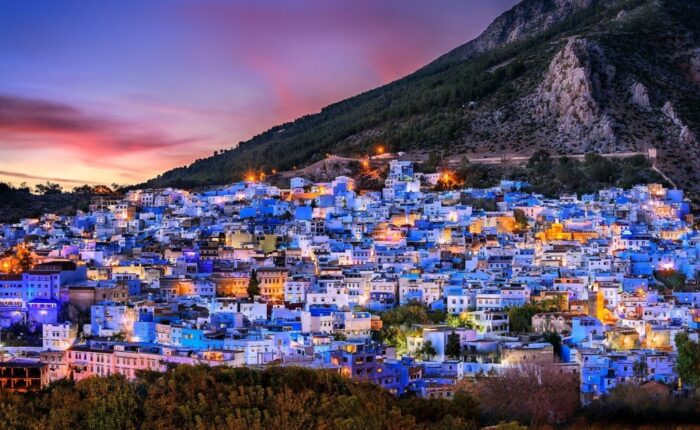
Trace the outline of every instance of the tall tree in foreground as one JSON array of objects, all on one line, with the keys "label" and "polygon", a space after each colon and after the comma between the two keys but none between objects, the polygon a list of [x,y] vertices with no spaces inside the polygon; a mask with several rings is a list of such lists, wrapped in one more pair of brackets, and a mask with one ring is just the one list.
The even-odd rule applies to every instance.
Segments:
[{"label": "tall tree in foreground", "polygon": [[675,342],[678,353],[678,358],[676,363],[678,374],[682,383],[696,388],[700,388],[700,344],[690,339],[687,333],[680,333],[675,336]]},{"label": "tall tree in foreground", "polygon": [[257,276],[257,272],[254,268],[251,272],[249,281],[247,289],[248,296],[253,300],[255,296],[259,296],[260,294],[259,280]]},{"label": "tall tree in foreground", "polygon": [[461,349],[460,336],[453,330],[448,336],[446,345],[445,349],[445,353],[448,357],[456,359],[460,357],[461,353]]}]

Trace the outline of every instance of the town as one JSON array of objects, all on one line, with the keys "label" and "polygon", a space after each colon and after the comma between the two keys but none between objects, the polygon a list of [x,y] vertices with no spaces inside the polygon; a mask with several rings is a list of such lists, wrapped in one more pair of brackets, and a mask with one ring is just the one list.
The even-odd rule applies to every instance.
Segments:
[{"label": "town", "polygon": [[285,189],[251,177],[247,181],[197,192],[174,189],[130,190],[122,195],[95,195],[87,211],[68,216],[47,215],[0,226],[0,381],[3,388],[20,392],[35,391],[63,378],[74,380],[118,374],[132,380],[142,371],[164,372],[173,366],[198,365],[260,368],[294,366],[331,371],[355,380],[374,383],[397,395],[410,393],[427,398],[451,398],[465,381],[502,375],[514,368],[536,365],[576,379],[582,404],[601,397],[620,384],[663,384],[680,389],[685,386],[678,369],[678,341],[696,342],[700,319],[700,286],[696,280],[700,261],[700,239],[684,192],[654,184],[549,198],[529,192],[527,183],[503,180],[497,188],[439,190],[448,173],[417,173],[410,161],[391,160],[382,191],[360,190],[352,178],[341,176],[323,184],[294,176]]}]

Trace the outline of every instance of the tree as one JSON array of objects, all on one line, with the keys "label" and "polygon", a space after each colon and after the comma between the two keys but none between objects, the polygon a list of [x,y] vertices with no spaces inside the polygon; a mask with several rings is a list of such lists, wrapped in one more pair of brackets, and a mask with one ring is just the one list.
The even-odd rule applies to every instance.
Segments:
[{"label": "tree", "polygon": [[36,192],[43,195],[58,194],[62,193],[62,187],[58,184],[47,181],[45,184],[37,184],[35,188]]},{"label": "tree", "polygon": [[446,316],[446,324],[451,327],[456,328],[463,328],[461,327],[467,328],[474,329],[474,322],[470,319],[468,315],[464,314],[454,315],[451,314]]},{"label": "tree", "polygon": [[445,353],[448,357],[456,359],[460,357],[461,353],[461,349],[460,336],[453,330],[448,336],[446,345],[445,349]]},{"label": "tree", "polygon": [[442,163],[443,159],[442,155],[436,151],[431,151],[428,158],[421,167],[425,172],[436,172]]},{"label": "tree", "polygon": [[259,281],[257,275],[256,269],[252,269],[247,289],[248,296],[252,299],[256,296],[259,296],[261,292],[259,285]]},{"label": "tree", "polygon": [[549,153],[545,150],[542,149],[535,152],[530,158],[527,163],[527,167],[533,169],[537,175],[542,175],[550,173],[553,167],[553,163]]},{"label": "tree", "polygon": [[539,313],[560,311],[564,309],[565,300],[562,296],[558,296],[551,299],[542,300],[541,302],[527,303],[522,306],[515,306],[508,309],[508,313],[511,332],[528,332],[532,330],[532,317]]},{"label": "tree", "polygon": [[502,372],[487,378],[478,379],[476,392],[482,411],[487,419],[493,422],[516,420],[523,424],[530,424],[534,429],[546,424],[555,425],[572,418],[579,407],[579,386],[577,378],[568,373],[560,373],[556,367],[529,364],[506,369]]},{"label": "tree", "polygon": [[684,289],[686,282],[686,277],[683,273],[673,269],[665,269],[663,270],[654,271],[654,278],[661,283],[666,287],[671,289],[674,291],[681,291]]},{"label": "tree", "polygon": [[561,359],[562,347],[562,338],[558,333],[554,332],[545,332],[543,339],[544,340],[552,345],[554,355],[557,359]]},{"label": "tree", "polygon": [[645,357],[640,357],[633,365],[633,371],[635,379],[640,383],[644,382],[646,379],[648,370],[648,366]]},{"label": "tree", "polygon": [[522,209],[514,209],[515,226],[517,231],[524,232],[529,230],[529,222],[528,218]]},{"label": "tree", "polygon": [[77,194],[89,195],[93,194],[94,188],[91,186],[86,184],[81,186],[77,186],[73,188],[72,193]]},{"label": "tree", "polygon": [[588,175],[587,176],[594,181],[604,183],[609,183],[616,179],[616,172],[615,165],[609,160],[598,154],[590,153],[585,155],[584,166]]},{"label": "tree", "polygon": [[687,333],[680,333],[675,336],[675,342],[678,354],[678,358],[676,363],[678,374],[682,383],[696,388],[700,388],[700,344],[690,339]]},{"label": "tree", "polygon": [[543,311],[540,307],[533,304],[528,303],[523,306],[515,306],[508,309],[508,313],[511,331],[517,333],[529,332],[532,328],[532,316]]},{"label": "tree", "polygon": [[420,351],[420,354],[423,359],[428,359],[428,360],[436,356],[437,352],[432,343],[432,341],[428,340],[426,341],[425,341],[423,346]]},{"label": "tree", "polygon": [[19,268],[23,272],[29,271],[33,266],[33,258],[31,252],[23,245],[19,245],[17,251],[16,256]]}]

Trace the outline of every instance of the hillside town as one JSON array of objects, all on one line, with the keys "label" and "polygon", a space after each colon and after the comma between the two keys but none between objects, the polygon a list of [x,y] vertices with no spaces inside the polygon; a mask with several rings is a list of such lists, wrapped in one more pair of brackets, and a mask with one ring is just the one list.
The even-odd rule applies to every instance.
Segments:
[{"label": "hillside town", "polygon": [[527,183],[503,180],[497,188],[475,189],[439,186],[450,181],[449,172],[418,174],[410,161],[393,160],[381,191],[361,190],[352,178],[341,176],[323,184],[294,176],[285,188],[267,183],[258,175],[228,186],[196,192],[176,189],[146,189],[93,197],[89,209],[70,216],[47,215],[0,226],[0,381],[2,388],[22,392],[37,390],[63,378],[75,380],[117,374],[133,380],[141,371],[163,371],[181,365],[249,367],[298,366],[335,372],[354,380],[372,382],[397,395],[450,398],[462,383],[495,376],[522,365],[545,367],[579,380],[581,402],[596,400],[620,384],[663,384],[680,389],[685,385],[678,372],[677,336],[697,341],[700,324],[700,237],[683,191],[652,184],[551,198],[529,192]]}]

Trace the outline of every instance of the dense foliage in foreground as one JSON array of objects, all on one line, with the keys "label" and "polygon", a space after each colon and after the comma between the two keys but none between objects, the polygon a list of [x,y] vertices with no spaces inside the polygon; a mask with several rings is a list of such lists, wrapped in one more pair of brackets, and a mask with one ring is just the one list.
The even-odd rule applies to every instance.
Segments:
[{"label": "dense foliage in foreground", "polygon": [[530,426],[547,425],[552,418],[570,428],[607,428],[643,422],[634,418],[643,416],[646,424],[666,424],[671,417],[679,423],[697,423],[697,401],[692,399],[677,401],[664,392],[626,388],[608,402],[595,403],[582,411],[578,407],[577,382],[558,373],[542,373],[531,368],[519,373],[481,379],[478,383],[465,383],[453,400],[394,397],[377,386],[355,383],[334,373],[296,368],[269,368],[262,371],[245,368],[214,368],[181,366],[164,373],[145,373],[132,383],[119,376],[87,379],[79,382],[61,381],[38,393],[14,394],[0,391],[0,429],[64,429],[68,428],[115,429],[310,429],[471,429],[500,422],[517,420]]},{"label": "dense foliage in foreground", "polygon": [[[165,374],[147,373],[132,383],[119,376],[92,378],[75,383],[66,381],[55,384],[38,394],[18,395],[0,394],[0,429],[44,428],[49,429],[83,428],[110,429],[142,428],[147,429],[309,429],[412,429],[438,425],[442,428],[475,428],[476,408],[468,397],[455,401],[432,401],[403,403],[377,386],[355,383],[334,373],[293,368],[272,368],[262,371],[243,368],[214,368],[181,366]],[[403,410],[401,406],[411,406],[411,411]]]}]

